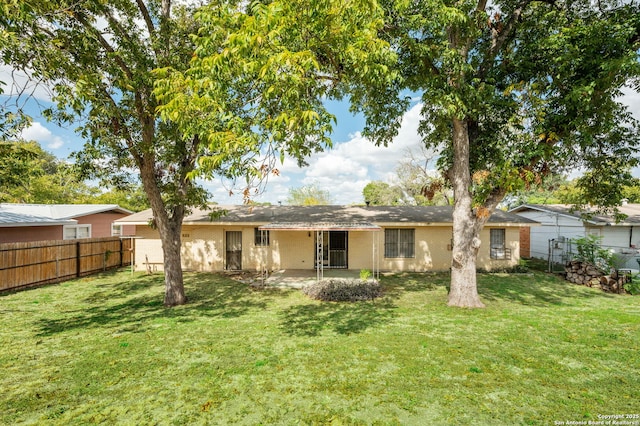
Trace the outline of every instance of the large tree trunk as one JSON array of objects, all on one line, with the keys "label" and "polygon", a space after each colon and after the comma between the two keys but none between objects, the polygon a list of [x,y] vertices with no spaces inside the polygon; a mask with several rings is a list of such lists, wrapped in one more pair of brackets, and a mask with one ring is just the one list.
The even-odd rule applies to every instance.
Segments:
[{"label": "large tree trunk", "polygon": [[469,136],[467,123],[459,119],[453,119],[453,134],[454,162],[449,176],[454,190],[453,225],[453,241],[451,279],[448,304],[452,306],[474,308],[484,307],[478,294],[476,276],[476,263],[478,250],[480,246],[479,234],[483,224],[474,211],[472,203],[470,170],[469,163]]},{"label": "large tree trunk", "polygon": [[167,211],[167,207],[162,198],[156,179],[155,163],[151,154],[140,160],[141,179],[151,206],[155,225],[158,231],[162,245],[164,259],[165,291],[164,306],[174,306],[185,304],[187,300],[185,295],[181,262],[181,229],[185,211],[183,206],[173,207],[171,216]]},{"label": "large tree trunk", "polygon": [[184,289],[183,276],[181,261],[181,218],[179,223],[175,223],[175,220],[170,220],[164,230],[159,229],[161,238],[164,258],[165,289],[164,306],[173,306],[185,304],[187,301]]}]

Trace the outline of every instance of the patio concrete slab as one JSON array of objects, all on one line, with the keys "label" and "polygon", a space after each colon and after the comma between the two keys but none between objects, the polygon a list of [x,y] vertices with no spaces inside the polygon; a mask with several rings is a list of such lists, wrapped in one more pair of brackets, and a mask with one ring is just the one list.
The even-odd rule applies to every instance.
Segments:
[{"label": "patio concrete slab", "polygon": [[[289,269],[287,270],[283,270],[273,271],[265,281],[265,285],[275,287],[298,288],[302,288],[308,285],[313,284],[317,281],[317,272],[313,270]],[[360,275],[360,270],[334,269],[327,269],[323,271],[323,278],[347,278],[358,279]]]}]

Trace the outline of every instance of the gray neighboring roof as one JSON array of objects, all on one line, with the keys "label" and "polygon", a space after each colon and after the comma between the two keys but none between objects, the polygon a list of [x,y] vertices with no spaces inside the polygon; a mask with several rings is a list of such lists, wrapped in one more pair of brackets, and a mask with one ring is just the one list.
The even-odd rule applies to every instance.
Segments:
[{"label": "gray neighboring roof", "polygon": [[[577,219],[594,225],[615,226],[630,226],[640,224],[640,204],[627,204],[618,207],[619,211],[627,216],[623,221],[616,223],[614,217],[610,215],[597,214],[595,208],[584,210],[573,210],[573,205],[563,204],[526,204],[514,208],[509,211],[515,214],[529,210],[551,213],[557,214]],[[586,214],[589,216],[582,216]]]},{"label": "gray neighboring roof", "polygon": [[0,203],[0,227],[31,226],[41,226],[64,225],[76,224],[78,222],[74,218],[95,214],[113,211],[117,213],[130,214],[133,212],[114,204],[25,204]]},{"label": "gray neighboring roof", "polygon": [[[195,210],[184,219],[183,224],[252,224],[258,226],[269,224],[311,224],[317,227],[319,223],[328,224],[354,225],[359,224],[370,224],[379,225],[384,224],[405,225],[450,225],[452,221],[452,206],[337,206],[333,205],[327,206],[232,206],[211,205],[214,212],[226,212],[226,214],[212,220],[210,218],[211,211]],[[538,223],[512,213],[496,210],[488,220],[488,224],[499,224],[507,226],[533,225]],[[147,225],[152,218],[151,209],[116,220],[122,224]]]},{"label": "gray neighboring roof", "polygon": [[0,227],[13,227],[36,226],[46,226],[69,225],[77,224],[77,220],[70,219],[66,220],[59,220],[41,216],[22,214],[0,211]]}]

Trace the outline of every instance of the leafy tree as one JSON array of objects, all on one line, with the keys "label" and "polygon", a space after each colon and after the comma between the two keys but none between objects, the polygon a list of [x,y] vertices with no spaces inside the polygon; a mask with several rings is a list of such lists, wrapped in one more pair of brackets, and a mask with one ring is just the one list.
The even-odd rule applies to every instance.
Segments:
[{"label": "leafy tree", "polygon": [[376,181],[369,183],[363,190],[363,197],[374,205],[451,205],[451,192],[445,179],[436,171],[429,167],[432,157],[423,147],[418,153],[408,149],[406,155],[395,170],[396,174],[393,184]]},{"label": "leafy tree", "polygon": [[[364,99],[369,91],[389,92],[396,82],[388,67],[394,56],[385,42],[374,36],[382,27],[381,10],[369,2],[328,0],[295,0],[288,2],[251,2],[246,11],[209,6],[200,10],[196,16],[201,27],[195,40],[196,49],[188,71],[168,67],[160,71],[164,78],[157,86],[155,93],[164,102],[160,109],[163,118],[176,122],[183,133],[206,135],[199,171],[206,177],[223,171],[225,176],[233,178],[241,177],[240,170],[251,170],[250,177],[258,181],[278,171],[277,162],[288,156],[305,165],[305,156],[331,145],[330,134],[335,118],[324,106],[324,99],[339,99],[349,93],[353,99]],[[220,155],[220,146],[230,147],[236,154],[230,159]],[[244,193],[245,197],[253,195],[247,188]],[[225,28],[230,33],[222,34],[219,28]]]},{"label": "leafy tree", "polygon": [[372,205],[390,206],[402,204],[403,196],[402,189],[396,185],[391,185],[385,182],[379,181],[372,181],[363,188],[363,196],[366,202],[368,202]]},{"label": "leafy tree", "polygon": [[[528,189],[520,191],[513,196],[507,197],[505,205],[510,208],[523,204],[570,204],[576,206],[586,205],[590,203],[589,196],[580,185],[580,178],[569,181],[562,175],[553,175],[548,177],[538,184],[531,185]],[[637,178],[629,179],[629,184],[613,188],[616,199],[625,199],[631,203],[640,203],[640,187]]]},{"label": "leafy tree", "polygon": [[410,150],[407,151],[405,157],[400,163],[396,170],[399,184],[403,192],[411,196],[415,205],[450,205],[452,196],[451,189],[446,180],[440,173],[429,167],[429,165],[433,159],[433,154],[423,147],[417,152]]},{"label": "leafy tree", "polygon": [[640,203],[640,179],[634,179],[634,181],[631,185],[627,185],[623,187],[623,195],[626,200],[630,203]]},{"label": "leafy tree", "polygon": [[35,145],[7,142],[2,142],[0,145],[0,201],[9,201],[12,197],[11,193],[14,188],[19,187],[33,174],[40,173],[34,165],[38,157],[39,153]]},{"label": "leafy tree", "polygon": [[331,196],[329,191],[321,189],[315,185],[309,185],[301,187],[289,189],[289,195],[286,202],[291,205],[303,205],[307,206],[312,205],[327,205],[331,204]]},{"label": "leafy tree", "polygon": [[141,211],[149,208],[150,206],[146,195],[141,185],[134,185],[135,186],[126,189],[116,188],[112,188],[106,191],[102,191],[96,194],[93,194],[82,201],[83,203],[92,204],[116,204],[126,209],[133,211]]},{"label": "leafy tree", "polygon": [[76,172],[74,167],[58,159],[50,153],[42,149],[37,142],[19,142],[7,142],[0,144],[0,200],[6,202],[31,203],[74,203],[81,202],[98,190],[83,183]]},{"label": "leafy tree", "polygon": [[[159,121],[158,111],[163,105],[153,92],[159,76],[153,71],[159,68],[185,70],[195,51],[190,36],[198,31],[198,24],[193,18],[194,7],[186,5],[174,6],[170,0],[132,1],[122,0],[108,2],[89,0],[72,1],[26,0],[3,2],[0,11],[0,27],[3,44],[0,49],[3,61],[52,88],[55,106],[45,111],[49,119],[77,124],[81,135],[88,141],[75,160],[87,175],[100,178],[117,188],[139,176],[153,213],[153,223],[159,233],[163,248],[165,281],[165,305],[172,306],[186,303],[180,257],[180,231],[183,218],[191,206],[206,206],[207,193],[193,181],[196,177],[201,151],[214,152],[218,163],[210,169],[220,166],[241,147],[221,144],[212,149],[208,143],[208,135],[193,128],[186,132],[168,117]],[[235,7],[232,1],[217,3],[221,9]],[[226,28],[215,28],[215,34],[226,34]]]},{"label": "leafy tree", "polygon": [[[619,191],[610,192],[614,185],[625,182],[630,175],[615,172],[637,164],[638,124],[617,100],[623,85],[638,83],[639,66],[637,58],[640,36],[640,15],[637,4],[625,2],[503,1],[415,2],[386,0],[381,2],[385,11],[385,29],[380,34],[398,54],[398,69],[405,78],[391,101],[394,111],[404,88],[421,93],[423,104],[421,130],[427,146],[439,149],[439,166],[452,186],[454,195],[452,267],[449,305],[465,307],[483,307],[477,291],[475,270],[481,231],[492,212],[505,196],[550,174],[581,168],[588,170],[587,177],[579,181],[586,197],[604,207],[615,204]],[[390,113],[382,120],[390,98],[387,94],[370,93],[374,98],[363,106],[368,124],[365,134],[383,142],[391,140],[389,120],[396,116]]]},{"label": "leafy tree", "polygon": [[570,183],[564,175],[556,174],[543,177],[540,181],[531,183],[525,187],[517,191],[513,194],[508,194],[503,201],[502,205],[509,209],[524,204],[554,204],[561,203],[559,196],[560,191]]}]

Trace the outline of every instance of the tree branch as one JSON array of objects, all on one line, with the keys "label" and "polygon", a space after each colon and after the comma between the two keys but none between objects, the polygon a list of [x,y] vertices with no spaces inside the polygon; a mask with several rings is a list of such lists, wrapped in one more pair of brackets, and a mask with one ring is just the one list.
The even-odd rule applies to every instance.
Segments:
[{"label": "tree branch", "polygon": [[78,22],[89,32],[93,35],[104,49],[109,53],[113,54],[115,60],[117,64],[129,79],[133,79],[134,76],[133,73],[124,61],[120,56],[107,41],[97,29],[86,20],[84,16],[74,11],[73,15]]},{"label": "tree branch", "polygon": [[[494,60],[497,55],[503,47],[506,42],[512,37],[515,32],[517,24],[521,17],[524,10],[533,0],[522,0],[516,7],[505,26],[491,26],[491,47],[479,69],[479,77],[483,79]],[[480,0],[481,2],[486,0]]]},{"label": "tree branch", "polygon": [[107,101],[117,113],[117,117],[115,119],[118,121],[120,129],[114,129],[114,134],[121,135],[130,151],[136,162],[140,163],[142,161],[142,157],[136,148],[135,143],[125,123],[125,119],[122,115],[121,110],[111,95],[103,88],[102,92],[104,96]]},{"label": "tree branch", "polygon": [[136,0],[137,5],[142,15],[144,20],[151,39],[154,40],[156,37],[156,30],[148,10],[145,5],[143,0]]}]

